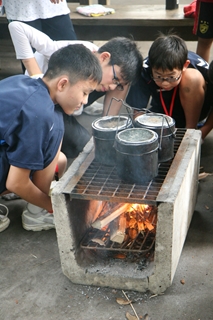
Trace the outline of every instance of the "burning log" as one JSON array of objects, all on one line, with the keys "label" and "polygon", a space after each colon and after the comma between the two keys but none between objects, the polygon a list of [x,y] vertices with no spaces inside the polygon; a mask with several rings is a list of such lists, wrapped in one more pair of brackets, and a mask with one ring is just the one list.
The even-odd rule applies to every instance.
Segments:
[{"label": "burning log", "polygon": [[112,242],[123,243],[124,239],[125,239],[126,231],[126,218],[123,213],[122,215],[121,215],[110,223],[110,239]]},{"label": "burning log", "polygon": [[95,221],[92,225],[92,227],[93,227],[100,230],[105,226],[111,222],[111,221],[115,219],[123,213],[125,212],[128,206],[128,203],[126,203],[120,206],[115,210],[115,208],[112,209],[102,216]]}]

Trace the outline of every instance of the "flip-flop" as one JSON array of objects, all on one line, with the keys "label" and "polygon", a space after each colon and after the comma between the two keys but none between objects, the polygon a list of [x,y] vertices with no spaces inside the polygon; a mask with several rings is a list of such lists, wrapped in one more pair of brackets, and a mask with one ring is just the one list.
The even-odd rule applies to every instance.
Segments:
[{"label": "flip-flop", "polygon": [[0,204],[0,232],[4,231],[9,225],[10,223],[10,219],[6,216],[8,216],[9,210],[4,204]]}]

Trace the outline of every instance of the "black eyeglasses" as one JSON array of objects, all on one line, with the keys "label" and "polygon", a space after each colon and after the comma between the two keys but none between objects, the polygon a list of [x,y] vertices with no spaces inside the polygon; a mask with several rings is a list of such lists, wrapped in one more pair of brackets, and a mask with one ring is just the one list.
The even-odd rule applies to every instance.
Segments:
[{"label": "black eyeglasses", "polygon": [[163,82],[165,81],[171,83],[175,82],[179,80],[182,74],[182,71],[178,77],[173,77],[173,76],[165,78],[160,76],[154,77],[151,75],[151,78],[156,82]]},{"label": "black eyeglasses", "polygon": [[114,76],[112,80],[114,85],[115,84],[117,86],[116,89],[120,91],[123,91],[124,89],[122,84],[120,84],[119,80],[116,75],[113,63],[112,66],[113,70],[113,74]]}]

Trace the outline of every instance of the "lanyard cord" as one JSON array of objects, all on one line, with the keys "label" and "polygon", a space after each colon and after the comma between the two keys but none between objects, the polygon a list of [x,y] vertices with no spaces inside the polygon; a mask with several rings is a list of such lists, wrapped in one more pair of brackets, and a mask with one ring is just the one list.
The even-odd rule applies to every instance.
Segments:
[{"label": "lanyard cord", "polygon": [[177,85],[174,89],[174,91],[172,97],[171,104],[170,102],[169,113],[168,111],[165,104],[162,94],[162,89],[160,89],[160,98],[163,109],[166,115],[172,117],[173,110],[174,106],[174,101],[175,99],[178,86]]}]

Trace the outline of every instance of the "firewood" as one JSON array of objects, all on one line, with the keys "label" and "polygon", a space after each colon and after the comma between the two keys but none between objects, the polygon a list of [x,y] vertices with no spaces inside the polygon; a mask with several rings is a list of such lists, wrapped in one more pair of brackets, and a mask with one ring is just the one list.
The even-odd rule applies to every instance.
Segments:
[{"label": "firewood", "polygon": [[117,209],[114,208],[109,211],[105,214],[96,220],[92,225],[92,227],[102,230],[101,229],[108,224],[113,220],[126,211],[127,207],[128,207],[128,203],[126,203],[118,207],[116,207]]},{"label": "firewood", "polygon": [[137,230],[132,228],[129,228],[128,233],[129,236],[132,240],[136,238],[138,234]]},{"label": "firewood", "polygon": [[116,242],[120,244],[123,243],[124,239],[125,239],[126,221],[126,217],[122,214],[117,218],[113,220],[110,224],[110,240],[114,242]]},{"label": "firewood", "polygon": [[154,227],[147,219],[145,222],[146,228],[150,231],[154,229]]}]

